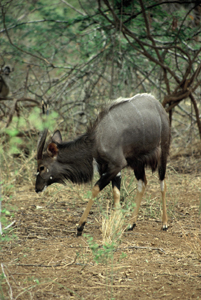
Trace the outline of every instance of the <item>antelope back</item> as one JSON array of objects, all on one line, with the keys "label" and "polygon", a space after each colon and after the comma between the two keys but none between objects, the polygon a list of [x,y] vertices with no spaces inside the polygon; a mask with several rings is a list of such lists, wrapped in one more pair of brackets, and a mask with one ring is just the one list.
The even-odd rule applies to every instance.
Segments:
[{"label": "antelope back", "polygon": [[160,148],[168,152],[169,146],[170,134],[169,121],[166,112],[160,103],[150,94],[140,94],[128,99],[119,100],[110,107],[98,124],[96,129],[95,144],[95,158],[102,157],[106,158],[108,163],[120,160],[124,157],[128,160],[130,158],[138,160],[143,156],[156,151]]}]

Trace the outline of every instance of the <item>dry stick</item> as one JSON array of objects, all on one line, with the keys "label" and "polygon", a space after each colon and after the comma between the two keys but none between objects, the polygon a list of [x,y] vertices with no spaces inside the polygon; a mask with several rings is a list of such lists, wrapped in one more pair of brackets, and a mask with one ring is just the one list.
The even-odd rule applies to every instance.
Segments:
[{"label": "dry stick", "polygon": [[63,263],[63,265],[61,260],[61,262],[54,265],[43,265],[42,263],[40,264],[17,264],[17,266],[21,266],[32,267],[42,267],[47,268],[52,267],[50,268],[55,267],[53,268],[58,267],[64,267],[69,266],[75,263],[77,258],[77,254],[74,259],[69,263]]},{"label": "dry stick", "polygon": [[[2,204],[2,188],[1,190],[2,185],[1,180],[1,176],[0,178],[0,235],[4,234],[3,233],[1,219]],[[14,224],[15,224],[16,221],[14,220],[11,224],[5,227],[4,230],[8,229],[10,227]],[[1,155],[0,157],[0,163],[1,161]]]},{"label": "dry stick", "polygon": [[6,128],[9,126],[12,121],[12,119],[16,110],[17,110],[17,103],[20,101],[28,101],[32,102],[36,105],[39,106],[39,102],[36,100],[29,98],[21,98],[17,99],[13,98],[13,105],[11,109],[9,114],[8,119],[6,126]]},{"label": "dry stick", "polygon": [[[1,217],[1,201],[2,203],[1,198],[2,200],[1,193],[1,185],[2,187],[1,180],[1,176],[0,178],[0,235],[2,235],[2,230]],[[0,159],[1,161],[1,156]]]},{"label": "dry stick", "polygon": [[[23,294],[27,292],[29,292],[29,290],[31,290],[39,285],[38,284],[38,283],[34,285],[29,286],[31,287],[23,288],[23,291],[18,294],[15,298],[14,300],[16,300]],[[50,282],[47,286],[47,287],[51,284],[52,284],[57,280],[59,279],[57,278],[56,278]],[[40,286],[47,284],[45,281],[44,283],[40,283]]]},{"label": "dry stick", "polygon": [[200,137],[201,139],[201,124],[199,114],[199,110],[195,99],[192,93],[189,95],[189,96],[194,107],[195,112],[196,116],[196,119],[199,132]]},{"label": "dry stick", "polygon": [[13,296],[12,289],[9,282],[7,277],[4,271],[4,267],[2,262],[1,264],[2,272],[4,276],[4,278],[5,278],[8,285],[10,289],[10,291],[9,295],[11,300],[13,299]]},{"label": "dry stick", "polygon": [[[2,202],[2,188],[1,175],[0,177],[0,234],[1,236],[3,232],[2,231],[1,216],[1,210],[2,204],[1,206]],[[0,165],[2,165],[2,161],[1,163],[2,157],[0,152]]]},{"label": "dry stick", "polygon": [[68,6],[72,9],[75,10],[75,11],[83,16],[86,16],[86,14],[77,9],[73,6],[64,0],[61,0],[61,2],[62,2]]},{"label": "dry stick", "polygon": [[134,249],[138,250],[136,249],[142,249],[154,251],[153,250],[159,251],[165,253],[165,252],[162,248],[152,247],[138,246],[130,246],[128,247],[122,248],[118,248],[118,250]]},{"label": "dry stick", "polygon": [[11,227],[16,223],[16,220],[14,220],[14,221],[4,228],[4,230],[6,230]]}]

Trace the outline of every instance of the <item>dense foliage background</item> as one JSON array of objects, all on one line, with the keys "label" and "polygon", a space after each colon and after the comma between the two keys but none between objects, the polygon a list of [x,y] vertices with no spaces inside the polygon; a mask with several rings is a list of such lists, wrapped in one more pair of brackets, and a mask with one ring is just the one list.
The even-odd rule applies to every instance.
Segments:
[{"label": "dense foliage background", "polygon": [[[2,0],[0,4],[1,12],[1,26],[0,30],[1,48],[0,59],[2,68],[8,64],[13,68],[10,77],[10,93],[7,100],[0,98],[0,118],[5,126],[9,126],[14,115],[29,115],[33,106],[41,107],[42,102],[48,104],[50,110],[58,113],[57,125],[65,130],[72,129],[77,132],[83,131],[88,121],[93,120],[101,107],[110,100],[121,96],[128,97],[140,92],[151,92],[162,102],[170,116],[171,122],[175,122],[176,129],[175,134],[182,121],[184,130],[192,136],[192,125],[196,132],[196,136],[201,134],[201,126],[199,115],[201,92],[201,8],[200,1],[122,0],[86,0],[54,0],[11,1]],[[183,123],[182,117],[187,117]]]}]

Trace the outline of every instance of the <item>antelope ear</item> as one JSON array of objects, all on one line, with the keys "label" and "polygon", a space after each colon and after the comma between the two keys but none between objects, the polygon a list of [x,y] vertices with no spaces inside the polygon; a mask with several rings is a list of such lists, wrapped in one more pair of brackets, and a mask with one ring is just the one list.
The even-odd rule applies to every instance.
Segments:
[{"label": "antelope ear", "polygon": [[53,135],[52,138],[52,142],[59,143],[63,142],[62,141],[62,137],[61,134],[59,130],[56,130]]},{"label": "antelope ear", "polygon": [[47,148],[47,152],[49,156],[54,157],[56,157],[58,153],[59,150],[58,149],[56,144],[54,143],[50,143]]}]

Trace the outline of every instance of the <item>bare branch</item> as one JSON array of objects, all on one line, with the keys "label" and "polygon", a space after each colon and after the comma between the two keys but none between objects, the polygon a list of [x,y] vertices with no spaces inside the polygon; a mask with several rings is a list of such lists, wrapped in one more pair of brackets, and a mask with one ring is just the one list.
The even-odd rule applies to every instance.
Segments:
[{"label": "bare branch", "polygon": [[53,67],[55,66],[46,59],[38,56],[22,49],[15,45],[13,43],[8,33],[8,32],[5,21],[5,13],[3,9],[3,7],[1,7],[3,20],[4,30],[5,28],[6,35],[11,45],[20,51],[29,55],[43,61]]},{"label": "bare branch", "polygon": [[199,132],[200,140],[201,138],[201,124],[200,120],[199,111],[196,101],[192,93],[191,92],[189,96],[190,98],[192,103],[195,111],[196,119]]},{"label": "bare branch", "polygon": [[68,6],[72,9],[76,11],[78,13],[84,16],[86,16],[86,14],[80,11],[64,0],[61,0],[61,2],[62,2]]}]

